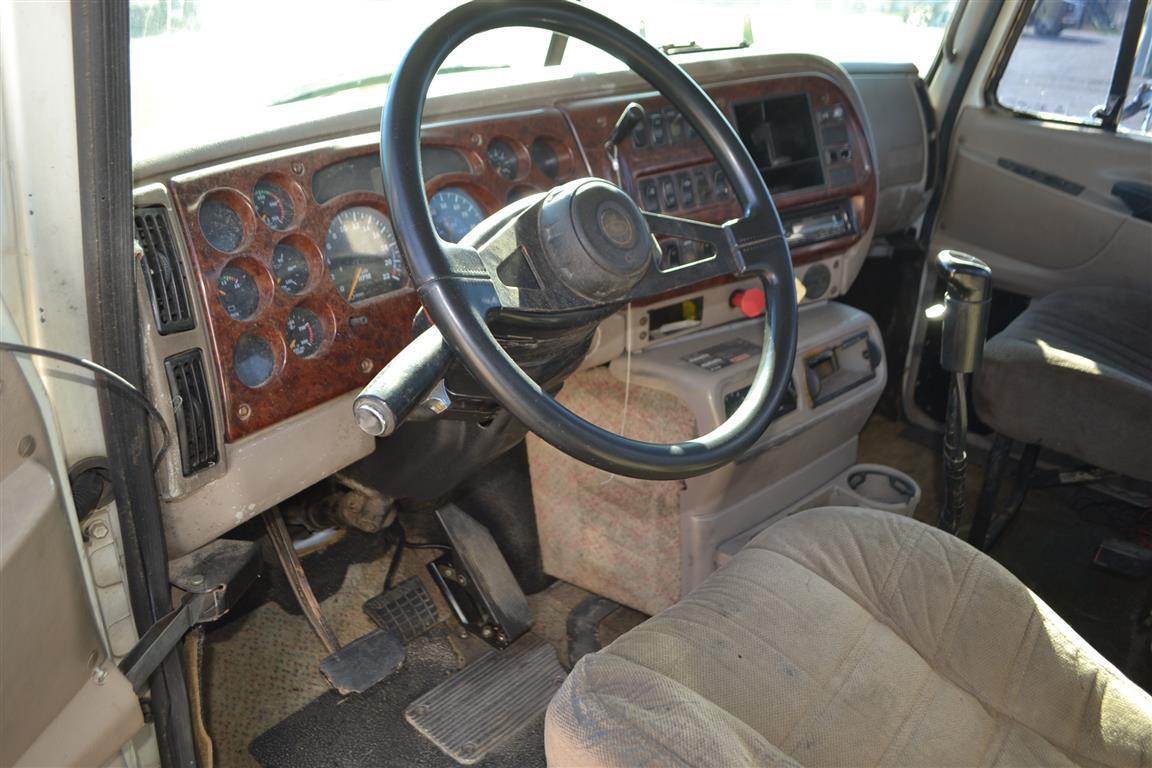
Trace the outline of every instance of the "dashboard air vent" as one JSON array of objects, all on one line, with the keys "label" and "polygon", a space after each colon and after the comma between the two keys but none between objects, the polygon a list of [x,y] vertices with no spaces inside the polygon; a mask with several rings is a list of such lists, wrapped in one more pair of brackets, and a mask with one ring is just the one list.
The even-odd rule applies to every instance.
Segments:
[{"label": "dashboard air vent", "polygon": [[161,335],[194,329],[195,325],[186,273],[182,262],[175,250],[165,209],[161,207],[136,209],[135,224],[136,237],[143,251],[143,266],[157,326],[157,332]]},{"label": "dashboard air vent", "polygon": [[165,364],[179,440],[183,475],[188,476],[215,464],[219,458],[210,397],[201,350],[191,350],[165,359]]}]

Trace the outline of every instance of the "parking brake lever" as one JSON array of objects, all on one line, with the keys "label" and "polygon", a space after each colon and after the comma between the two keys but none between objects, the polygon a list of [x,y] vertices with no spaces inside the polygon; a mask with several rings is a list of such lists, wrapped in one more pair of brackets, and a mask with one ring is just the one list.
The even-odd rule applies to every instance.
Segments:
[{"label": "parking brake lever", "polygon": [[991,294],[991,270],[985,263],[974,257],[957,251],[943,250],[937,255],[937,267],[947,286],[941,315],[942,323],[940,362],[942,368],[952,374],[948,398],[943,449],[945,492],[944,504],[939,513],[938,527],[954,534],[964,514],[966,495],[966,457],[967,418],[966,375],[976,371],[982,358]]},{"label": "parking brake lever", "polygon": [[[384,437],[392,434],[417,406],[428,398],[445,374],[451,359],[450,349],[438,329],[434,326],[424,331],[388,363],[359,394],[354,402],[354,411],[359,428],[371,436]],[[439,411],[448,406],[446,395],[435,400]]]}]

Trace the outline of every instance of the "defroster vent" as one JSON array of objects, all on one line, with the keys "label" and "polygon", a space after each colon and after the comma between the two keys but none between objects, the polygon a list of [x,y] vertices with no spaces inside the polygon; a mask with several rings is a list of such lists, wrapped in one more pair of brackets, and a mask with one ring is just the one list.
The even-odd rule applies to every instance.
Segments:
[{"label": "defroster vent", "polygon": [[173,243],[166,211],[163,207],[138,208],[135,213],[135,229],[137,239],[143,251],[143,266],[159,335],[166,335],[170,333],[191,330],[195,325],[186,272]]},{"label": "defroster vent", "polygon": [[201,350],[191,350],[165,359],[165,365],[177,427],[183,474],[187,476],[215,464],[219,458],[209,391]]}]

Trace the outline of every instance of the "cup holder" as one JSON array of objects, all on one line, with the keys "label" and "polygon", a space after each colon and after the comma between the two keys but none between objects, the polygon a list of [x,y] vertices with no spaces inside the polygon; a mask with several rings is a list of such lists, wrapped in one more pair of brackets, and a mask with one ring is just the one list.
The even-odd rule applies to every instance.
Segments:
[{"label": "cup holder", "polygon": [[915,480],[903,472],[887,466],[870,464],[857,464],[844,471],[820,491],[806,499],[794,511],[823,506],[861,506],[908,516],[913,514],[921,498],[921,490]]}]

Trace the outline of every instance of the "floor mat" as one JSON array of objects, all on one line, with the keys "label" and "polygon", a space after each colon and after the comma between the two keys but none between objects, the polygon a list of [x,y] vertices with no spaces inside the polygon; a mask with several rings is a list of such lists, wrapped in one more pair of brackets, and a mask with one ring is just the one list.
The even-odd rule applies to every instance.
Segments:
[{"label": "floor mat", "polygon": [[[330,690],[318,667],[327,653],[301,614],[285,612],[276,602],[268,602],[224,627],[208,629],[206,646],[205,687],[208,722],[219,768],[243,768],[256,765],[247,748],[253,739]],[[365,601],[379,593],[390,558],[382,551],[374,561],[350,565],[338,591],[322,602],[322,610],[340,641],[345,644],[377,628],[361,608]],[[433,556],[433,552],[407,552],[398,575],[400,579],[424,575],[424,563]],[[438,591],[429,589],[434,601],[442,601]],[[447,606],[436,602],[441,612],[447,615]],[[305,559],[305,569],[310,570],[309,557]]]},{"label": "floor mat", "polygon": [[[255,739],[251,746],[251,754],[264,768],[339,768],[345,766],[411,766],[418,768],[457,765],[404,719],[403,713],[412,701],[440,684],[457,671],[459,661],[442,625],[408,644],[408,659],[400,671],[386,681],[363,694],[343,698],[329,691]],[[545,765],[542,712],[528,726],[477,765],[487,768],[528,768]]]},{"label": "floor mat", "polygon": [[481,763],[487,755],[497,752],[515,740],[519,733],[543,717],[548,704],[566,676],[551,645],[528,633],[503,651],[493,651],[414,701],[404,712],[411,725],[456,761],[468,765]]}]

